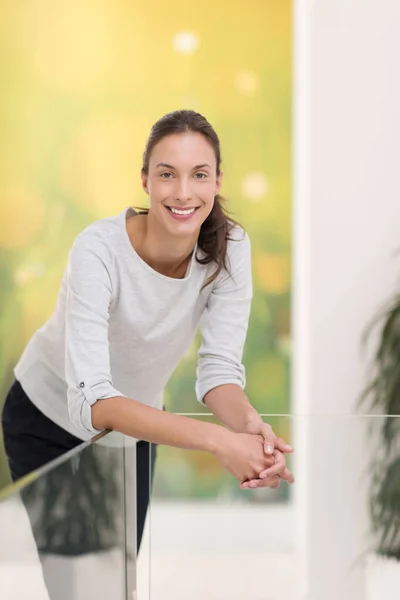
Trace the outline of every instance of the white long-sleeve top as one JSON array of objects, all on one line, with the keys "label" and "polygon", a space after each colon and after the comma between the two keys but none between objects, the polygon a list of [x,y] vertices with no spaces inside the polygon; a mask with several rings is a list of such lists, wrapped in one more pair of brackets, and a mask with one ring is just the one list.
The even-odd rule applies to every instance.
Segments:
[{"label": "white long-sleeve top", "polygon": [[44,326],[34,333],[15,368],[15,375],[26,393],[39,410],[58,425],[84,441],[97,433],[91,422],[91,407],[96,401],[115,396],[125,396],[160,409],[163,405],[164,388],[180,360],[189,348],[199,327],[203,338],[198,356],[196,386],[197,399],[201,402],[208,391],[222,384],[236,384],[244,388],[245,378],[242,356],[247,331],[252,293],[250,243],[247,235],[240,227],[235,227],[228,245],[230,273],[223,269],[214,283],[202,288],[216,265],[200,265],[193,256],[184,279],[170,278],[155,271],[141,259],[132,246],[126,228],[126,216],[135,212],[130,207],[119,214],[93,223],[76,237],[70,252],[54,312]]}]

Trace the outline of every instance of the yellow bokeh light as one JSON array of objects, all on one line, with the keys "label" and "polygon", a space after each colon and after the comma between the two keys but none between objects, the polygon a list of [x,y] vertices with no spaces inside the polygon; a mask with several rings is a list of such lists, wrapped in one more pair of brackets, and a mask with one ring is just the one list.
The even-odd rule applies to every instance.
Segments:
[{"label": "yellow bokeh light", "polygon": [[254,172],[246,175],[242,181],[241,186],[241,190],[244,197],[250,200],[255,201],[259,201],[267,194],[268,190],[268,179],[263,173],[259,172]]},{"label": "yellow bokeh light", "polygon": [[28,283],[33,279],[39,279],[44,275],[45,271],[45,266],[40,263],[34,263],[26,265],[22,265],[17,268],[14,274],[14,280],[18,285],[22,286]]},{"label": "yellow bokeh light", "polygon": [[235,78],[235,86],[239,92],[243,94],[248,96],[252,96],[256,93],[259,88],[259,80],[258,76],[254,73],[250,71],[242,71],[237,74]]},{"label": "yellow bokeh light", "polygon": [[187,31],[183,31],[176,34],[173,39],[173,47],[176,52],[184,54],[192,54],[197,50],[199,45],[199,41],[198,37],[195,33]]},{"label": "yellow bokeh light", "polygon": [[8,248],[16,248],[30,243],[43,226],[45,217],[45,207],[42,198],[32,190],[27,188],[21,184],[16,183],[8,186],[0,190],[0,246]]},{"label": "yellow bokeh light", "polygon": [[280,254],[272,254],[265,252],[257,252],[254,256],[253,260],[255,279],[258,287],[267,293],[280,294],[287,292],[290,284],[290,263],[288,255]]}]

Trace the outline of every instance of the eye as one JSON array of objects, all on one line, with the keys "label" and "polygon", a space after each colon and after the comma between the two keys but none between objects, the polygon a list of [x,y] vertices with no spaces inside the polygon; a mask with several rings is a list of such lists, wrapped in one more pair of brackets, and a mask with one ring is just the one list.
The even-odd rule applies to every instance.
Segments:
[{"label": "eye", "polygon": [[173,174],[170,172],[164,172],[160,174],[160,178],[161,177],[165,179],[169,179],[173,177]]},{"label": "eye", "polygon": [[198,172],[195,174],[195,178],[199,179],[203,179],[207,177],[207,174],[203,172]]}]

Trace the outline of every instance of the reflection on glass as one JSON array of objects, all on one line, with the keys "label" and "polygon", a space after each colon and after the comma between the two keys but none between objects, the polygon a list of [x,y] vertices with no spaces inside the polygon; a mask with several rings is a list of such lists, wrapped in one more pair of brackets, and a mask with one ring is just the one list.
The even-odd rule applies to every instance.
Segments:
[{"label": "reflection on glass", "polygon": [[2,577],[8,587],[1,590],[1,597],[10,600],[32,597],[38,600],[88,600],[109,597],[118,600],[133,597],[135,585],[135,520],[130,516],[128,530],[126,525],[129,502],[134,510],[135,462],[135,446],[125,447],[124,437],[113,433],[101,436],[96,442],[84,444],[30,477],[31,481],[21,483],[19,490],[7,495],[0,504],[1,543],[0,548],[0,566]]}]

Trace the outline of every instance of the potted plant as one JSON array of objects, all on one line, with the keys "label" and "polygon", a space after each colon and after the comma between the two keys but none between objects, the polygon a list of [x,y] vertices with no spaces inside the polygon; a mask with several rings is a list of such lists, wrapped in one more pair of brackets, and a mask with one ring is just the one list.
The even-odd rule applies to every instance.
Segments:
[{"label": "potted plant", "polygon": [[383,416],[377,420],[373,419],[371,423],[378,423],[377,441],[371,473],[371,479],[369,492],[371,527],[374,538],[374,552],[369,555],[366,574],[366,600],[391,600],[399,597],[400,583],[400,404],[400,294],[396,294],[390,302],[378,315],[366,332],[365,342],[372,330],[380,326],[376,351],[373,357],[373,367],[370,380],[362,396],[362,402],[371,411]]}]

